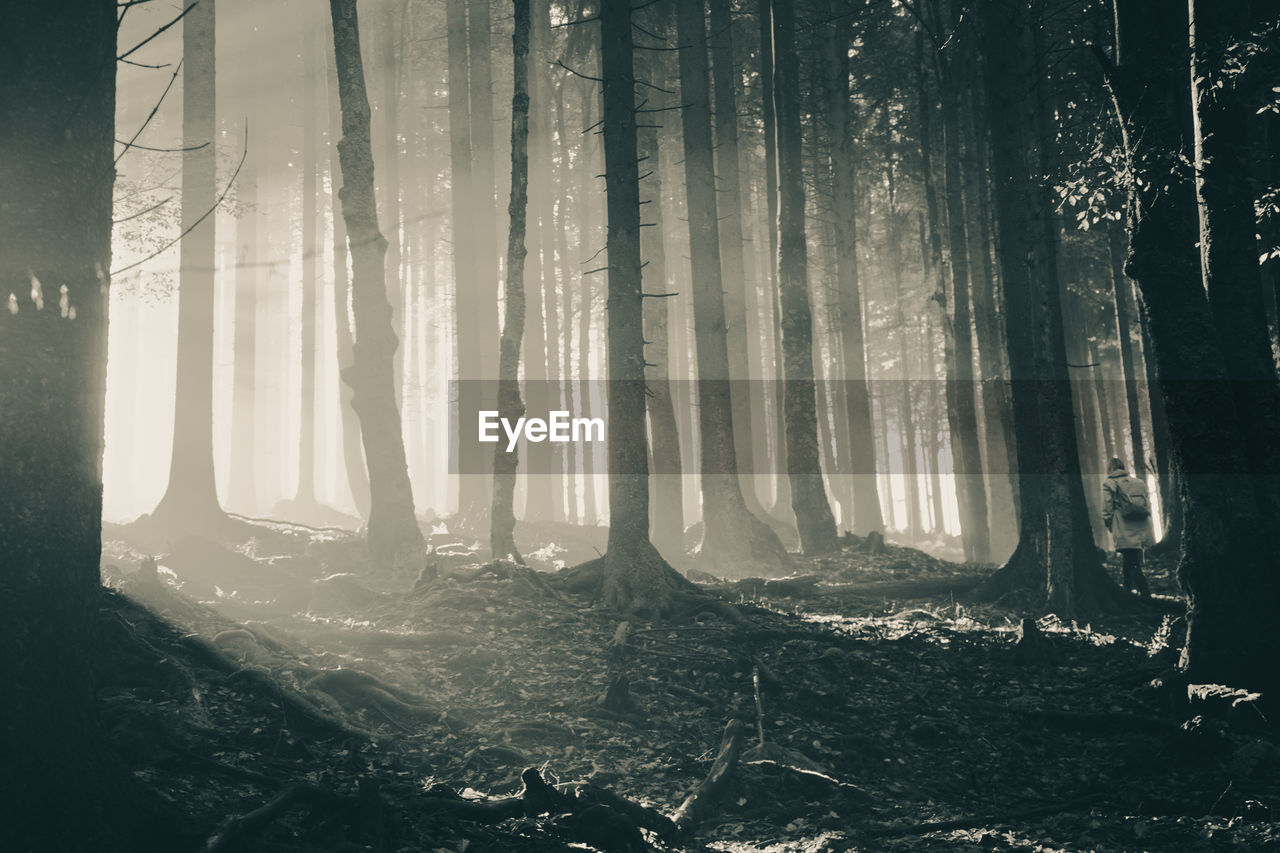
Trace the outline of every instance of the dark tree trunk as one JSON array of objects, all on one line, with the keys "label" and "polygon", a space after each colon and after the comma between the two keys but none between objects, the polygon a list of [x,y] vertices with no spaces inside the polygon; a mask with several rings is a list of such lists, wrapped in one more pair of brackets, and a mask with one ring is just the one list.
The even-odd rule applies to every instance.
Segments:
[{"label": "dark tree trunk", "polygon": [[1112,83],[1130,139],[1140,134],[1149,155],[1130,163],[1140,180],[1126,271],[1142,290],[1173,450],[1180,470],[1184,520],[1179,577],[1188,595],[1188,635],[1182,661],[1190,680],[1250,687],[1268,694],[1280,687],[1273,662],[1280,653],[1280,636],[1274,616],[1280,604],[1269,525],[1274,516],[1264,490],[1275,485],[1274,468],[1256,477],[1245,418],[1241,416],[1211,304],[1206,298],[1196,246],[1198,236],[1194,183],[1178,161],[1191,152],[1183,126],[1186,73],[1173,65],[1186,43],[1187,20],[1151,0],[1117,0],[1124,49]]},{"label": "dark tree trunk", "polygon": [[629,612],[657,614],[668,610],[679,577],[663,560],[649,540],[648,470],[645,412],[642,268],[640,241],[641,229],[631,10],[630,0],[602,0],[600,12],[603,89],[603,125],[608,225],[608,431],[610,527],[604,564],[603,597],[608,606]]},{"label": "dark tree trunk", "polygon": [[[352,364],[354,343],[349,302],[350,288],[348,238],[338,193],[341,172],[336,141],[341,135],[341,114],[338,92],[336,60],[328,66],[329,95],[328,99],[329,129],[329,164],[331,195],[331,215],[333,231],[332,260],[334,283],[334,307],[337,365],[340,373]],[[359,420],[351,403],[353,394],[349,384],[339,382],[339,397],[343,458],[347,480],[358,514],[365,519],[369,518],[370,494],[367,468],[364,459]]]},{"label": "dark tree trunk", "polygon": [[[528,205],[529,77],[530,0],[514,0],[512,121],[511,132],[511,181],[504,316],[498,364],[498,411],[501,417],[513,423],[525,414],[518,376],[525,310],[524,273],[526,218]],[[515,517],[514,500],[518,454],[510,451],[499,441],[494,448],[494,477],[490,537],[490,548],[495,559],[508,558],[523,562],[514,540]]]},{"label": "dark tree trunk", "polygon": [[1019,467],[1021,515],[1019,544],[1009,562],[986,583],[984,592],[994,596],[1013,589],[1044,590],[1046,609],[1064,616],[1114,605],[1119,592],[1101,568],[1093,542],[1080,472],[1074,408],[1067,374],[1065,334],[1056,259],[1058,230],[1044,184],[1036,177],[1045,173],[1043,80],[1032,38],[1028,7],[1020,0],[991,7],[984,17],[985,77],[991,125],[992,157],[1002,276],[1006,309],[1006,335],[1013,386],[1013,409]]},{"label": "dark tree trunk", "polygon": [[819,456],[812,344],[812,316],[808,291],[807,250],[805,234],[805,190],[802,161],[799,66],[794,9],[786,2],[774,8],[775,85],[772,94],[777,115],[779,164],[779,282],[784,379],[783,400],[786,442],[786,465],[792,492],[792,507],[795,514],[802,550],[806,555],[826,553],[839,549],[835,524],[825,492]]},{"label": "dark tree trunk", "polygon": [[213,373],[216,239],[214,215],[208,215],[216,202],[215,4],[213,0],[193,7],[183,19],[183,135],[181,221],[179,308],[175,412],[172,453],[168,487],[152,516],[170,532],[215,526],[222,516],[217,493],[213,455]]},{"label": "dark tree trunk", "polygon": [[371,498],[367,537],[375,565],[385,569],[414,571],[423,554],[423,539],[415,517],[393,375],[394,356],[397,345],[385,281],[385,241],[378,228],[370,131],[370,112],[363,71],[355,0],[330,0],[342,119],[342,138],[338,144],[342,184],[339,192],[353,266],[352,299],[355,330],[352,365],[343,371],[343,380],[353,389],[352,405],[359,418],[369,477]]},{"label": "dark tree trunk", "polygon": [[[1280,422],[1280,396],[1259,276],[1251,164],[1250,120],[1254,108],[1226,68],[1230,63],[1230,51],[1249,38],[1252,23],[1248,4],[1190,0],[1191,93],[1201,268],[1213,318],[1246,439],[1245,452],[1255,471],[1280,473],[1280,443],[1275,440],[1275,425]],[[1280,513],[1280,492],[1270,482],[1258,493],[1273,518]]]},{"label": "dark tree trunk", "polygon": [[7,692],[0,706],[0,799],[4,804],[4,847],[14,851],[87,851],[180,849],[158,826],[141,827],[127,772],[109,753],[96,714],[92,669],[98,646],[99,581],[108,294],[111,255],[116,26],[116,2],[64,1],[13,5],[4,15],[7,73],[0,91],[0,179],[5,201],[0,207],[0,290],[15,297],[0,314],[0,536],[0,672]]},{"label": "dark tree trunk", "polygon": [[870,392],[868,386],[858,260],[856,174],[851,108],[849,53],[853,32],[848,20],[838,20],[830,29],[824,52],[826,60],[824,72],[829,81],[826,96],[831,132],[831,169],[834,209],[841,221],[834,229],[837,278],[837,295],[845,409],[850,445],[849,470],[852,476],[854,517],[847,525],[856,535],[865,536],[872,531],[883,531],[885,526],[877,482],[876,442],[872,427]]},{"label": "dark tree trunk", "polygon": [[[680,45],[680,88],[695,333],[698,374],[697,389],[704,533],[699,560],[714,574],[744,576],[783,572],[791,563],[776,534],[748,510],[739,481],[736,439],[741,433],[734,426],[723,275],[721,263],[716,178],[713,156],[706,29],[702,3],[677,3],[677,38]],[[741,281],[728,283],[729,289],[741,289]],[[737,246],[741,275],[741,239]],[[735,300],[745,319],[745,305]],[[745,361],[745,352],[735,354]]]}]

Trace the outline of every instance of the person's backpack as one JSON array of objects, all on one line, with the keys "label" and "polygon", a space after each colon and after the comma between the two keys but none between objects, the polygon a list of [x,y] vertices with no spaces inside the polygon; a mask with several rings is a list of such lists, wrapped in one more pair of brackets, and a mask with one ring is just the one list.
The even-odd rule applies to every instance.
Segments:
[{"label": "person's backpack", "polygon": [[1143,484],[1138,479],[1128,478],[1116,484],[1116,498],[1117,510],[1123,519],[1139,521],[1149,518],[1151,514],[1147,495]]}]

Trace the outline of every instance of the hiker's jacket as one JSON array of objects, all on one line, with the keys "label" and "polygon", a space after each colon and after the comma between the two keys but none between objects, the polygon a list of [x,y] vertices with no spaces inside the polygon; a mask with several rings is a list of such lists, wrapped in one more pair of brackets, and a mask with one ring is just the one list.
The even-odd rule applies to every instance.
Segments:
[{"label": "hiker's jacket", "polygon": [[[1153,524],[1150,515],[1143,519],[1125,518],[1122,512],[1125,500],[1120,494],[1121,490],[1128,495],[1147,495],[1145,483],[1121,470],[1110,475],[1103,483],[1103,519],[1108,525],[1114,545],[1117,550],[1125,549],[1146,548],[1154,544]],[[1150,509],[1149,496],[1147,503]]]}]

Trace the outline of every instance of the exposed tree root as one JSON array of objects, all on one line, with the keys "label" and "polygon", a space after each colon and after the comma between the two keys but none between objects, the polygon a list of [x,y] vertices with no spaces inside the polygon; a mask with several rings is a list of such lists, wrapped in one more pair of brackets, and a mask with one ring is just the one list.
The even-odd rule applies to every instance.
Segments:
[{"label": "exposed tree root", "polygon": [[715,802],[723,793],[737,765],[745,740],[745,726],[739,719],[729,721],[724,731],[719,752],[707,776],[686,798],[678,809],[674,821],[680,832],[687,832],[706,816]]}]

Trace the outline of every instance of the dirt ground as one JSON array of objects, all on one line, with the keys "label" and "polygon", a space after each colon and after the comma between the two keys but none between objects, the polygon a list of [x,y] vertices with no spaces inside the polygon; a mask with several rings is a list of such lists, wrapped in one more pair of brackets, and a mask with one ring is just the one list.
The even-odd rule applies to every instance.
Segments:
[{"label": "dirt ground", "polygon": [[[643,849],[585,827],[583,815],[517,816],[489,824],[447,804],[452,797],[488,804],[520,793],[525,767],[552,783],[585,780],[670,816],[709,770],[728,720],[742,720],[747,751],[706,817],[681,837],[645,835],[653,847],[737,851],[912,850],[1280,850],[1280,749],[1249,701],[1190,707],[1166,683],[1176,651],[1178,601],[1168,565],[1150,566],[1155,602],[1081,626],[1039,619],[1043,642],[1031,656],[1016,649],[1023,612],[1008,602],[978,606],[968,594],[987,572],[893,546],[874,556],[855,540],[837,557],[798,561],[796,579],[707,585],[741,607],[747,623],[733,625],[709,611],[679,625],[629,622],[618,644],[620,617],[562,589],[555,571],[603,551],[604,531],[556,527],[520,530],[535,571],[483,566],[475,541],[438,523],[430,527],[430,570],[420,578],[373,578],[364,566],[363,545],[351,533],[245,521],[233,546],[195,538],[164,545],[142,526],[107,528],[103,569],[116,650],[102,691],[107,728],[136,775],[167,801],[196,844],[242,826],[227,819],[255,811],[293,783],[321,792],[242,832],[244,851],[409,851]],[[627,687],[622,705],[602,699],[622,677]]]}]

